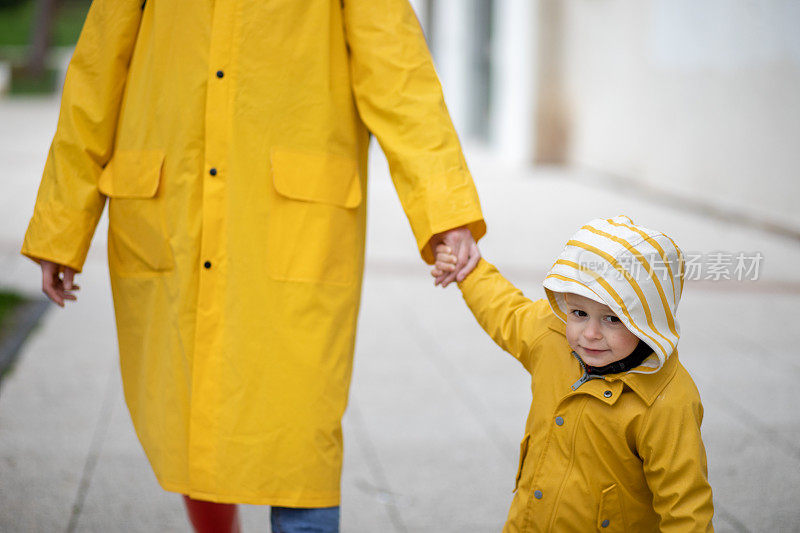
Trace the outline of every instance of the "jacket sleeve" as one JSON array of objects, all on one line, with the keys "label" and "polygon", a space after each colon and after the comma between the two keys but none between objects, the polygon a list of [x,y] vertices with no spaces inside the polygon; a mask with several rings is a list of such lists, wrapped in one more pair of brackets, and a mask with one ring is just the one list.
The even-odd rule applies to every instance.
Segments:
[{"label": "jacket sleeve", "polygon": [[351,82],[359,115],[367,127],[377,138],[387,158],[394,183],[423,258],[430,263],[434,261],[428,242],[433,235],[466,224],[477,241],[486,231],[476,190],[443,99],[441,88],[419,23],[407,0],[343,0],[345,32],[350,54]]},{"label": "jacket sleeve", "polygon": [[105,197],[98,192],[97,183],[99,175],[111,156],[120,104],[143,9],[142,0],[95,0],[91,6],[66,75],[57,129],[50,148],[32,217],[27,230],[21,252],[37,262],[43,258],[81,271],[96,226],[104,207]]},{"label": "jacket sleeve", "polygon": [[660,518],[660,532],[713,532],[712,520],[713,512],[712,490],[708,481],[706,454],[701,435],[701,426],[703,410],[696,388],[691,383],[691,390],[677,390],[668,386],[658,397],[648,411],[638,438],[637,445],[648,485],[653,495],[653,506]]},{"label": "jacket sleeve", "polygon": [[519,360],[528,371],[533,372],[535,348],[538,341],[548,330],[547,319],[552,313],[546,300],[532,301],[524,296],[522,292],[505,279],[493,265],[481,259],[478,265],[459,285],[463,297],[479,324],[499,346]]}]

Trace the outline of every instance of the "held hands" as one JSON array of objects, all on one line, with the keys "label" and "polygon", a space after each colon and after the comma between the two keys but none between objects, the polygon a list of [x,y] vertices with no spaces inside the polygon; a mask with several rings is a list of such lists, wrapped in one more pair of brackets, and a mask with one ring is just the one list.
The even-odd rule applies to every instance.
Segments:
[{"label": "held hands", "polygon": [[452,254],[451,248],[444,244],[439,244],[435,250],[435,265],[430,274],[435,278],[435,286],[441,283],[440,279],[441,279],[455,271],[457,261],[457,257]]},{"label": "held hands", "polygon": [[79,290],[79,286],[73,283],[75,272],[72,268],[45,260],[41,260],[40,264],[42,272],[42,291],[51,300],[59,306],[64,307],[66,301],[75,301],[78,297],[72,292]]},{"label": "held hands", "polygon": [[477,265],[481,255],[469,229],[465,227],[460,227],[437,235],[430,241],[435,255],[435,265],[430,274],[435,278],[434,285],[440,285],[444,288],[453,281],[461,282]]}]

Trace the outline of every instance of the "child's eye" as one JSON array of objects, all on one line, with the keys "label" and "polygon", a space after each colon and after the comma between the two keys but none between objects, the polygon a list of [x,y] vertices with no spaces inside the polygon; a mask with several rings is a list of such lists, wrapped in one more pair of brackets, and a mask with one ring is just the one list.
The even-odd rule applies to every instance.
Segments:
[{"label": "child's eye", "polygon": [[618,317],[613,315],[609,315],[604,318],[609,322],[614,323],[619,323],[621,322],[619,318]]},{"label": "child's eye", "polygon": [[574,309],[576,310],[572,310],[571,313],[574,316],[579,317],[583,317],[588,316],[585,311],[580,310],[578,309]]}]

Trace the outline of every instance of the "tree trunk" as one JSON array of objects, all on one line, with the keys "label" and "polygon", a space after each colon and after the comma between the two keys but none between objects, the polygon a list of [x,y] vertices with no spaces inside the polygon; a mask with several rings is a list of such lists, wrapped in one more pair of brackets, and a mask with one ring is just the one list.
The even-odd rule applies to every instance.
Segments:
[{"label": "tree trunk", "polygon": [[54,14],[56,7],[56,0],[36,0],[35,18],[31,32],[30,47],[26,69],[31,77],[40,77],[44,74],[45,68],[45,60],[50,39]]}]

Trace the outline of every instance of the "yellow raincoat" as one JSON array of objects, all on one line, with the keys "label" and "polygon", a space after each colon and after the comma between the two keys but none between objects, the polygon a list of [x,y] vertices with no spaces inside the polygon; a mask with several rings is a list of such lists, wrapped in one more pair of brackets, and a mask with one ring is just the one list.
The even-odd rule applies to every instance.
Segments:
[{"label": "yellow raincoat", "polygon": [[[678,359],[677,351],[669,352],[662,362],[658,349],[638,367],[627,372],[589,379],[579,359],[571,354],[555,293],[548,287],[548,298],[532,302],[502,277],[495,268],[484,260],[460,285],[463,296],[481,326],[504,349],[514,355],[532,375],[532,402],[522,443],[515,493],[504,532],[670,531],[679,532],[713,531],[711,520],[713,514],[712,491],[707,479],[706,456],[700,429],[703,411],[696,385]],[[667,339],[668,320],[659,320],[661,297],[647,299],[661,289],[667,312],[674,314],[682,286],[638,280],[639,291],[650,306],[635,305],[631,298],[638,298],[627,278],[617,278],[600,268],[594,277],[559,269],[592,247],[598,254],[583,255],[583,264],[598,265],[600,256],[618,266],[625,264],[620,255],[630,254],[647,261],[643,242],[651,242],[667,256],[665,239],[646,231],[639,240],[634,227],[626,217],[592,222],[574,236],[544,282],[547,288],[555,278],[567,292],[585,293],[602,302],[600,285],[619,296],[624,305],[610,305],[621,318],[627,314],[646,331],[649,323]],[[674,253],[666,262],[672,262],[676,275],[681,268]]]},{"label": "yellow raincoat", "polygon": [[136,431],[159,481],[165,489],[212,501],[309,507],[338,505],[342,450],[340,420],[346,406],[363,267],[368,134],[375,134],[388,158],[392,176],[423,257],[430,261],[429,238],[439,232],[467,224],[477,240],[485,230],[477,196],[442,98],[440,86],[416,18],[405,0],[214,0],[94,0],[68,71],[59,121],[22,253],[81,269],[106,198],[109,202],[108,252],[125,396]]}]

